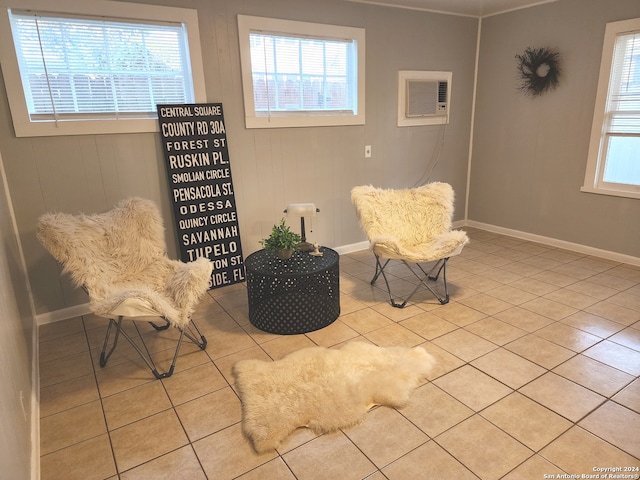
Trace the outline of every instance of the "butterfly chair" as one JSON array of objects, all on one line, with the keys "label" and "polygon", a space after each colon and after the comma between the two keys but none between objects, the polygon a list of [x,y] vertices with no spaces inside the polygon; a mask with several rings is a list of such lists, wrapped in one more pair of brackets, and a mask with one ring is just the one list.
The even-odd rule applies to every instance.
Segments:
[{"label": "butterfly chair", "polygon": [[[191,315],[198,301],[207,292],[213,264],[204,257],[188,263],[168,259],[166,252],[163,222],[157,207],[153,202],[139,198],[132,198],[121,202],[113,210],[100,214],[75,216],[63,213],[47,213],[39,219],[37,237],[54,258],[61,263],[76,285],[83,288],[89,296],[91,309],[96,315],[110,319],[100,357],[100,366],[104,367],[116,347],[120,334],[126,339],[143,359],[157,379],[172,376],[184,336],[204,350],[208,342],[191,319]],[[164,373],[159,373],[141,334],[142,349],[125,330],[122,319],[147,321],[157,330],[164,330],[172,326],[180,332],[170,368]],[[149,317],[161,317],[159,324],[149,321]]]},{"label": "butterfly chair", "polygon": [[[454,207],[454,193],[452,187],[445,183],[435,182],[420,187],[409,189],[382,189],[371,186],[358,186],[352,189],[351,196],[359,221],[370,242],[370,246],[376,258],[376,270],[370,285],[373,285],[381,274],[386,285],[391,305],[403,309],[421,286],[426,287],[442,305],[448,303],[449,296],[446,278],[446,265],[450,257],[459,254],[469,239],[464,231],[450,230]],[[404,300],[395,301],[385,269],[391,260],[402,262],[420,281]],[[441,272],[445,294],[439,294],[430,282],[436,282]],[[429,271],[421,264],[435,262]]]}]

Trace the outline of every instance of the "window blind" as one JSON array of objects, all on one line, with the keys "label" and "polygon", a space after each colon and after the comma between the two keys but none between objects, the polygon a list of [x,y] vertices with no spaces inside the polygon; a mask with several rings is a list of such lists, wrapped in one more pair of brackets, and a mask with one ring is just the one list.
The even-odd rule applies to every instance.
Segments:
[{"label": "window blind", "polygon": [[622,34],[618,36],[615,47],[611,75],[607,109],[607,132],[614,134],[640,134],[640,32]]},{"label": "window blind", "polygon": [[355,43],[351,40],[331,40],[254,32],[249,34],[255,110],[262,113],[286,112],[325,111],[329,112],[342,111],[355,112],[357,101],[356,94],[357,76],[355,68]]},{"label": "window blind", "polygon": [[156,118],[156,103],[193,103],[193,94],[187,43],[184,26],[179,23],[132,23],[116,20],[51,16],[22,12],[11,12],[11,24],[27,106],[32,120],[104,118]]},{"label": "window blind", "polygon": [[616,39],[613,56],[606,116],[605,123],[605,155],[606,160],[602,169],[602,181],[607,183],[640,186],[640,162],[637,155],[640,150],[640,32],[618,34]]}]

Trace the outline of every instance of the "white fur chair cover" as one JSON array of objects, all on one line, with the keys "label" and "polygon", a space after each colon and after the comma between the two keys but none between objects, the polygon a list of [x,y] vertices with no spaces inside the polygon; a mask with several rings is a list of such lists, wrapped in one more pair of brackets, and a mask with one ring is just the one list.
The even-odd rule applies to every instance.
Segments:
[{"label": "white fur chair cover", "polygon": [[130,198],[119,203],[113,210],[100,214],[75,216],[63,213],[49,213],[42,216],[38,223],[37,237],[43,245],[71,276],[75,284],[86,288],[90,298],[90,307],[95,314],[108,318],[146,316],[158,315],[165,318],[174,326],[185,328],[197,303],[208,289],[213,264],[204,257],[188,263],[172,260],[167,257],[163,221],[157,207],[152,201],[140,198]]},{"label": "white fur chair cover", "polygon": [[458,254],[469,241],[465,231],[450,230],[454,208],[454,191],[448,183],[435,182],[420,187],[408,189],[382,189],[371,186],[360,186],[353,188],[351,195],[360,223],[370,242],[370,248],[381,258],[405,260],[415,262],[430,262]]}]

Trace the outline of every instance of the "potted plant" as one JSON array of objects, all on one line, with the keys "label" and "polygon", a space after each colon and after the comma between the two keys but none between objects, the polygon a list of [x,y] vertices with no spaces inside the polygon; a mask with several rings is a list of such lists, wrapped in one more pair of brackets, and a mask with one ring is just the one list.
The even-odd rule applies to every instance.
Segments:
[{"label": "potted plant", "polygon": [[271,233],[269,237],[260,241],[265,250],[274,252],[279,259],[287,259],[292,256],[296,246],[300,243],[301,239],[300,235],[290,230],[289,226],[285,225],[285,220],[283,217],[279,224],[273,226]]}]

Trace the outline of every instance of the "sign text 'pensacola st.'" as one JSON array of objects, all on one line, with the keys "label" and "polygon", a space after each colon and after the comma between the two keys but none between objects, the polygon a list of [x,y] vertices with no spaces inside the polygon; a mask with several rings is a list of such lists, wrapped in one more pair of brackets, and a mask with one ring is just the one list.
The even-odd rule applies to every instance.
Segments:
[{"label": "sign text 'pensacola st.'", "polygon": [[184,261],[192,261],[199,257],[206,257],[215,264],[211,280],[211,287],[215,288],[244,281],[244,270],[241,244],[222,105],[218,103],[200,104],[158,105],[158,118],[165,157],[181,258]]}]

